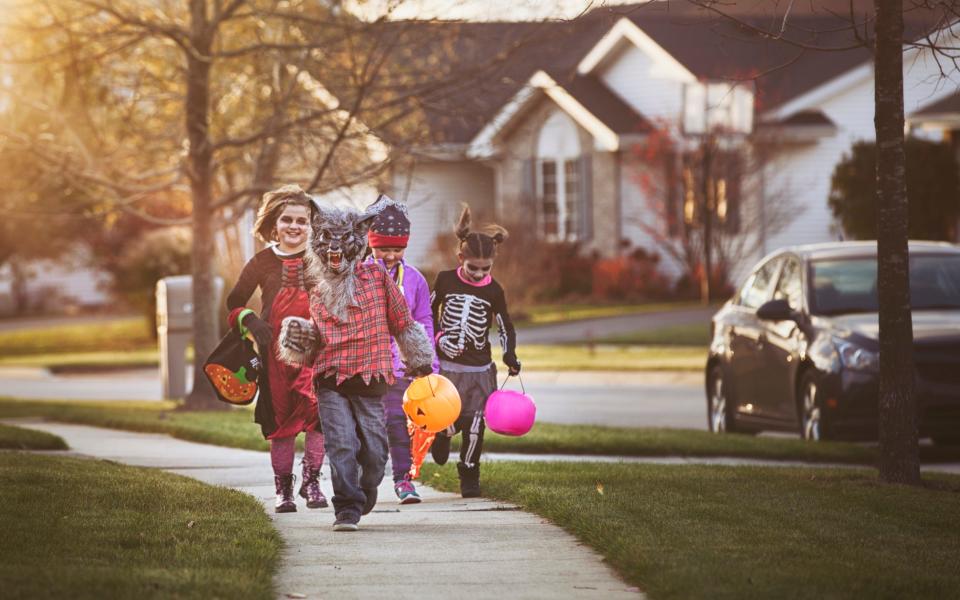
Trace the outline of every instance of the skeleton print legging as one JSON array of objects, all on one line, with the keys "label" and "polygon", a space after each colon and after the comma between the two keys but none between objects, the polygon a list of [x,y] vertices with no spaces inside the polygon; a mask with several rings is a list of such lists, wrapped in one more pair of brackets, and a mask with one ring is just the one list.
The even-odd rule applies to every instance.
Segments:
[{"label": "skeleton print legging", "polygon": [[454,425],[445,432],[451,437],[458,432],[462,432],[460,447],[460,462],[469,468],[479,465],[485,429],[484,411],[487,399],[497,386],[496,366],[492,363],[487,371],[479,372],[458,372],[441,369],[441,375],[448,377],[458,390],[461,400],[461,413]]}]

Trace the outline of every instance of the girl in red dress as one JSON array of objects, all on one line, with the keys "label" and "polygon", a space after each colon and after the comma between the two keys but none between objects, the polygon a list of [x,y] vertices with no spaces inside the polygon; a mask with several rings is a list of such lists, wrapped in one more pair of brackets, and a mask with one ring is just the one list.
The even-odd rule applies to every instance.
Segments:
[{"label": "girl in red dress", "polygon": [[[324,439],[320,427],[316,398],[312,388],[312,368],[290,366],[276,359],[276,345],[282,320],[290,315],[309,319],[309,305],[303,258],[310,227],[312,200],[298,185],[287,185],[263,195],[253,234],[268,245],[245,265],[236,284],[227,299],[231,326],[252,334],[266,367],[267,385],[261,385],[254,417],[271,446],[271,460],[275,476],[276,512],[296,512],[293,469],[296,437],[301,431],[306,433],[300,496],[306,499],[308,508],[322,508],[329,505],[319,486],[320,471],[324,456]],[[260,315],[244,306],[259,286],[263,308]]]}]

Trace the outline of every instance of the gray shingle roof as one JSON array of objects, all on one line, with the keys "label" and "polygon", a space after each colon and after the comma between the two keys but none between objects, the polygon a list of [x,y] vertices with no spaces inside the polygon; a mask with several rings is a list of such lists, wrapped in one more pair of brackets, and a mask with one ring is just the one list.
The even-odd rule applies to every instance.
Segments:
[{"label": "gray shingle roof", "polygon": [[[425,43],[420,59],[439,60],[456,70],[468,71],[488,63],[476,76],[439,93],[424,95],[420,106],[433,143],[468,143],[538,70],[546,71],[573,96],[618,134],[642,130],[646,121],[597,78],[576,75],[576,65],[618,20],[625,16],[700,79],[755,80],[757,114],[771,110],[869,60],[871,54],[861,46],[839,51],[822,51],[800,48],[796,43],[835,48],[855,46],[857,40],[845,24],[850,0],[824,0],[796,3],[783,35],[790,43],[759,35],[748,28],[678,1],[599,8],[579,18],[564,22],[456,22],[402,23],[425,39],[436,36],[436,48]],[[781,16],[767,10],[782,3],[760,3],[761,10],[739,10],[738,18],[769,31],[778,29]],[[905,14],[907,37],[915,39],[933,23],[929,14],[915,11]],[[853,0],[858,15],[870,13],[868,0]],[[822,5],[829,5],[839,12],[824,11]],[[452,45],[448,33],[455,30]]]}]

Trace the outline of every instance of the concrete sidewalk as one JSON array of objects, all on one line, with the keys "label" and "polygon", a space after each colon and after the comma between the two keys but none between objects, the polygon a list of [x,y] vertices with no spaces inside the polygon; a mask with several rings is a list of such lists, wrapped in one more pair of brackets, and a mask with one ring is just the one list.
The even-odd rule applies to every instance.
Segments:
[{"label": "concrete sidewalk", "polygon": [[[9,420],[14,424],[62,436],[74,453],[133,465],[165,469],[209,483],[239,489],[260,500],[286,543],[275,583],[278,598],[388,598],[392,599],[481,598],[642,598],[642,593],[623,582],[602,562],[602,558],[559,528],[514,506],[481,499],[466,500],[419,485],[424,503],[399,508],[388,476],[380,487],[377,508],[361,520],[361,530],[356,533],[333,533],[333,509],[309,510],[299,501],[297,513],[277,515],[273,512],[274,492],[268,454],[194,443],[156,434],[145,434],[32,420]],[[320,482],[327,496],[333,495],[327,466]]]}]

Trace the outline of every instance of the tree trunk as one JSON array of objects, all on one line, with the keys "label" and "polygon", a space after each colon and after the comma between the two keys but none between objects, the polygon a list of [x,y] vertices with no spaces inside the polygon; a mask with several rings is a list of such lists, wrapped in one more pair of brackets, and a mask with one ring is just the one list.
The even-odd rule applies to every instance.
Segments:
[{"label": "tree trunk", "polygon": [[908,218],[905,174],[903,87],[903,21],[901,0],[875,0],[875,122],[877,146],[878,238],[878,273],[880,364],[879,409],[880,477],[887,482],[916,485],[920,483],[918,448],[917,415],[914,379],[912,324],[909,283]]},{"label": "tree trunk", "polygon": [[190,0],[192,52],[187,54],[186,127],[189,143],[187,166],[191,189],[193,226],[192,257],[193,338],[194,344],[193,375],[193,389],[186,397],[185,408],[191,411],[221,407],[203,372],[203,363],[216,346],[217,314],[214,299],[213,265],[214,245],[211,208],[212,200],[212,147],[209,137],[210,50],[214,33],[209,29],[206,0]]},{"label": "tree trunk", "polygon": [[11,296],[13,307],[13,313],[17,316],[23,316],[27,314],[29,308],[29,297],[28,286],[29,276],[28,267],[25,266],[26,260],[18,256],[13,256],[9,263],[11,270]]},{"label": "tree trunk", "polygon": [[701,216],[703,243],[703,263],[704,273],[701,282],[701,303],[708,306],[712,301],[712,272],[713,268],[712,251],[713,237],[712,233],[713,215],[715,208],[713,200],[713,138],[709,135],[705,135],[701,146],[702,174],[702,207]]}]

